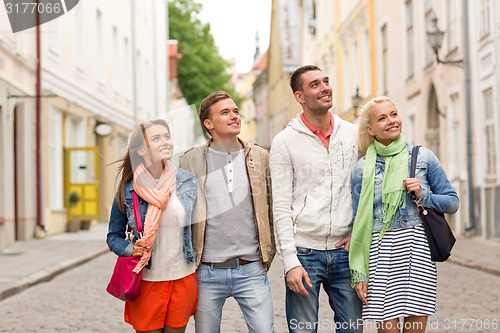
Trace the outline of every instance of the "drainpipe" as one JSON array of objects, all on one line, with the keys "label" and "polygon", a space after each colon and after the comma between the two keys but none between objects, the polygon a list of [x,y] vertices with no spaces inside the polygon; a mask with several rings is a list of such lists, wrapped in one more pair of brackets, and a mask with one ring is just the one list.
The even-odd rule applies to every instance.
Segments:
[{"label": "drainpipe", "polygon": [[471,98],[470,94],[471,90],[470,59],[469,50],[469,32],[468,9],[468,0],[462,0],[463,26],[463,38],[464,42],[463,57],[463,63],[465,82],[465,88],[466,126],[466,131],[467,171],[468,175],[467,177],[468,201],[469,205],[468,216],[468,222],[466,228],[466,232],[475,228],[475,213],[474,190],[473,183],[472,160],[472,136],[471,113]]},{"label": "drainpipe", "polygon": [[[40,18],[37,10],[36,21],[37,19],[36,32],[36,43],[37,63],[36,74],[37,78],[36,85],[36,191],[37,213],[37,218],[36,225],[43,231],[45,231],[45,225],[42,218],[42,191],[41,152],[41,47],[40,24],[39,26]],[[37,5],[38,7],[39,0],[37,0]]]},{"label": "drainpipe", "polygon": [[19,124],[18,117],[18,108],[17,104],[14,108],[14,126],[13,130],[14,142],[14,214],[15,240],[18,241],[19,239],[19,224],[18,203],[18,177],[17,173],[18,167],[18,128]]}]

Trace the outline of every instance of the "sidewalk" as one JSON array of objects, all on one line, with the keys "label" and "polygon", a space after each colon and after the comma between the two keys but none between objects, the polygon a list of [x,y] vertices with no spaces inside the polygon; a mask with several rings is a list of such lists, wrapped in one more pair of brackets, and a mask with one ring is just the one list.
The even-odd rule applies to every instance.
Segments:
[{"label": "sidewalk", "polygon": [[500,240],[486,240],[476,237],[467,238],[462,236],[459,236],[453,249],[452,254],[448,260],[454,263],[468,267],[481,270],[494,275],[500,276]]},{"label": "sidewalk", "polygon": [[[105,242],[107,230],[107,223],[93,224],[90,230],[81,230],[76,233],[65,233],[48,237],[42,240],[32,240],[25,242],[18,242],[12,246],[0,252],[0,301],[18,293],[38,283],[49,280],[61,273],[77,266],[99,255],[109,251]],[[500,240],[485,241],[479,238],[471,238],[459,237],[449,260],[454,263],[483,271],[500,276]],[[276,270],[277,274],[283,275],[281,271]],[[270,276],[270,280],[276,278]]]},{"label": "sidewalk", "polygon": [[91,226],[90,230],[81,230],[75,233],[66,233],[50,236],[45,239],[36,239],[24,242],[17,242],[12,246],[0,252],[0,301],[18,293],[38,283],[47,281],[62,273],[75,267],[109,250],[105,243],[108,223],[99,223]]}]

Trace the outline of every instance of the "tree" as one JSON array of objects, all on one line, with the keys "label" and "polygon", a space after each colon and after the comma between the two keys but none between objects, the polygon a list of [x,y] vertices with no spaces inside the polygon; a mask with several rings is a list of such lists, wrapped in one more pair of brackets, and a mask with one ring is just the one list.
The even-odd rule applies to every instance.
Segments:
[{"label": "tree", "polygon": [[178,81],[186,99],[189,104],[194,104],[198,110],[203,99],[212,92],[219,90],[225,90],[231,95],[237,104],[242,100],[236,93],[234,88],[229,82],[231,75],[227,74],[226,70],[229,66],[228,62],[221,57],[215,44],[214,39],[210,31],[210,25],[201,22],[197,16],[200,12],[202,8],[201,4],[196,3],[192,0],[179,0],[175,1],[169,0],[168,6],[169,26],[170,39],[178,40],[178,45],[179,53],[183,55],[178,65]]}]

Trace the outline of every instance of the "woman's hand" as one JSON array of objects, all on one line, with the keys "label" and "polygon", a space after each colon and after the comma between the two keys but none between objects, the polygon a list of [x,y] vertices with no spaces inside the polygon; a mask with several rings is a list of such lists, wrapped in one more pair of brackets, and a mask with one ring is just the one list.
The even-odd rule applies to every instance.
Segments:
[{"label": "woman's hand", "polygon": [[135,243],[133,248],[133,252],[132,255],[135,256],[143,256],[143,255],[149,248],[149,246],[146,246]]},{"label": "woman's hand", "polygon": [[418,179],[414,178],[409,178],[403,180],[405,186],[408,192],[409,193],[414,192],[416,196],[417,200],[420,199],[422,192],[422,190]]},{"label": "woman's hand", "polygon": [[358,282],[355,288],[356,291],[358,296],[362,302],[366,305],[368,305],[368,303],[366,299],[367,293],[367,283],[365,282]]}]

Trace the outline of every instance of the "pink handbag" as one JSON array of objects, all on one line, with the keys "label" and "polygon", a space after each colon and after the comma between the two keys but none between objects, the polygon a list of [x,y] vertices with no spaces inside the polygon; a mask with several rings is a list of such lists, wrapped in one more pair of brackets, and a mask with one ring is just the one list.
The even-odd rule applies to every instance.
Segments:
[{"label": "pink handbag", "polygon": [[[118,257],[111,279],[106,289],[108,293],[117,298],[124,301],[134,301],[140,296],[141,290],[142,270],[138,274],[132,271],[140,260],[142,256],[133,256],[131,257]],[[133,191],[133,207],[136,225],[138,232],[141,233],[143,229],[137,194]]]}]

